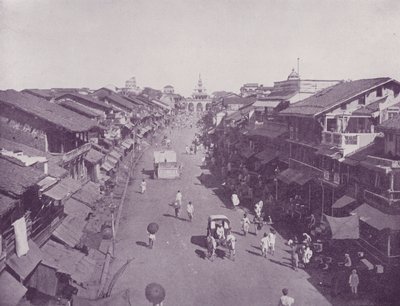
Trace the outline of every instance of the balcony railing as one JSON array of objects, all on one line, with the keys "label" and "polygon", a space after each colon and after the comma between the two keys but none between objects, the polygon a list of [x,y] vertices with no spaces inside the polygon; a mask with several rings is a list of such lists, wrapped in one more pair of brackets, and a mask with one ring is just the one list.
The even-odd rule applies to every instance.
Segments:
[{"label": "balcony railing", "polygon": [[371,202],[379,205],[388,206],[395,204],[397,205],[400,204],[400,191],[385,191],[384,194],[378,194],[368,190],[364,190],[364,198],[367,202]]},{"label": "balcony railing", "polygon": [[322,143],[328,145],[336,146],[338,148],[345,150],[345,155],[350,153],[373,142],[373,141],[378,134],[376,133],[343,133],[323,131]]}]

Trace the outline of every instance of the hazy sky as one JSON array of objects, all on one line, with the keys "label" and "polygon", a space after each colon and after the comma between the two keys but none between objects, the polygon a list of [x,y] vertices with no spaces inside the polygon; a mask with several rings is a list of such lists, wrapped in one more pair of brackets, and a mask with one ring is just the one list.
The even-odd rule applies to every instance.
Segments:
[{"label": "hazy sky", "polygon": [[104,1],[100,0],[38,0],[32,1],[0,0],[0,89],[15,88],[85,87],[96,88],[109,84],[122,87],[126,79],[135,76],[139,85],[160,88],[168,84],[174,85],[176,92],[188,95],[194,87],[200,73],[209,92],[217,90],[229,90],[237,92],[243,83],[254,82],[270,85],[275,81],[284,80],[296,64],[297,57],[301,58],[300,73],[303,78],[336,79],[350,79],[389,76],[400,80],[400,0],[383,1],[375,0],[342,1],[308,0],[277,1],[228,0],[157,0]]}]

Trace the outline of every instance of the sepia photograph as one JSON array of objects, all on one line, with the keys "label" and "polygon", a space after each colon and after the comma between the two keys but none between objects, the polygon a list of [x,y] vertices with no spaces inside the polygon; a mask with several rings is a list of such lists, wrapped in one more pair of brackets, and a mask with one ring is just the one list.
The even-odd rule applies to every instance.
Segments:
[{"label": "sepia photograph", "polygon": [[400,306],[400,0],[0,0],[0,306]]}]

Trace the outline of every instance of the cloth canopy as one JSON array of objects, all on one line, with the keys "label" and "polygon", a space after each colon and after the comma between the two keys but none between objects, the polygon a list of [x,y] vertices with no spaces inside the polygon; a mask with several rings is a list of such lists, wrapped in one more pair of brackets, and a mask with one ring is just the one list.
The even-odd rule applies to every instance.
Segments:
[{"label": "cloth canopy", "polygon": [[332,239],[359,239],[359,220],[356,215],[347,217],[333,217],[324,215],[328,222],[331,230],[332,235]]}]

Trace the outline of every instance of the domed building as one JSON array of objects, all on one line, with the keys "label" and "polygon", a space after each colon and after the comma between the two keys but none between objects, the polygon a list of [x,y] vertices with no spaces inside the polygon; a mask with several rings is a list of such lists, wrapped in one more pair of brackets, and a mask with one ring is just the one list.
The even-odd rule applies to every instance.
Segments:
[{"label": "domed building", "polygon": [[170,85],[166,85],[165,87],[164,85],[163,92],[165,94],[174,94],[174,87]]}]

